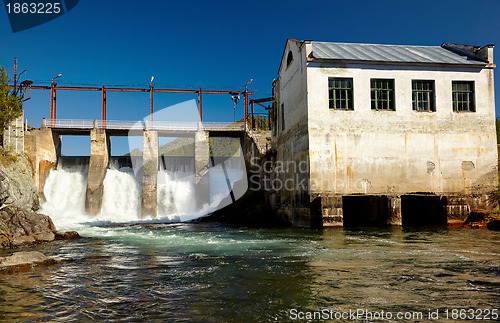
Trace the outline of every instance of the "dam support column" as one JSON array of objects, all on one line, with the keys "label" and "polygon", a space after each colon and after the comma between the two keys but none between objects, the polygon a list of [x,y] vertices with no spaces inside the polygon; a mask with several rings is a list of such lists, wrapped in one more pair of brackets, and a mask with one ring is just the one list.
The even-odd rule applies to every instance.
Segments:
[{"label": "dam support column", "polygon": [[195,170],[196,200],[197,210],[202,209],[204,205],[210,203],[210,192],[209,169],[210,157],[209,140],[209,136],[208,131],[200,130],[195,133],[195,143],[194,141],[195,149],[194,153],[195,155]]},{"label": "dam support column", "polygon": [[24,146],[25,152],[32,161],[33,171],[33,179],[40,195],[44,198],[43,192],[45,181],[51,170],[56,168],[57,164],[57,159],[61,154],[61,140],[60,136],[53,133],[52,129],[46,127],[45,119],[40,129],[35,129],[25,133],[25,142]]},{"label": "dam support column", "polygon": [[401,226],[402,224],[401,202],[401,196],[389,196],[387,200],[388,206],[387,204],[388,212],[387,225],[390,226]]},{"label": "dam support column", "polygon": [[159,152],[158,141],[158,132],[153,130],[144,130],[143,137],[143,161],[142,184],[142,217],[156,217],[157,211],[157,187],[158,165]]},{"label": "dam support column", "polygon": [[95,215],[100,212],[102,203],[103,187],[103,183],[109,163],[110,147],[110,138],[107,134],[105,129],[93,128],[90,133],[91,144],[90,155],[87,184],[85,205],[86,211],[91,215]]}]

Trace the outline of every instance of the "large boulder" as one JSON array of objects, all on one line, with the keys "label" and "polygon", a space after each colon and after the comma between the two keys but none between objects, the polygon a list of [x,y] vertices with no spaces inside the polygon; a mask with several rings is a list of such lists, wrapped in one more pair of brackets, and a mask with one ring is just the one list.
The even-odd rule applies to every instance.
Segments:
[{"label": "large boulder", "polygon": [[15,156],[15,161],[7,157],[1,159],[0,168],[0,204],[10,204],[15,205],[23,209],[31,211],[37,211],[40,207],[38,191],[33,180],[32,165],[23,154]]},{"label": "large boulder", "polygon": [[0,208],[0,248],[10,248],[28,244],[32,244],[44,242],[49,242],[58,239],[72,239],[80,237],[76,232],[62,233],[57,231],[52,221],[48,216],[41,214],[24,210],[16,206],[11,205]]}]

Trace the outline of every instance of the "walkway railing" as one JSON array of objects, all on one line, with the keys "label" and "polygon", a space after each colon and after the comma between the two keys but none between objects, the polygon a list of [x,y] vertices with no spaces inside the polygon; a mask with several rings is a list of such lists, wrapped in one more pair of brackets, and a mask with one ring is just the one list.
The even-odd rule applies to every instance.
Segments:
[{"label": "walkway railing", "polygon": [[[113,130],[145,130],[182,131],[195,131],[200,130],[200,122],[189,122],[151,121],[131,121],[111,120],[101,121],[103,120],[69,119],[49,119],[46,125],[52,128],[77,129],[88,129],[97,128]],[[244,131],[244,122],[201,122],[201,129],[205,130],[220,131]]]}]

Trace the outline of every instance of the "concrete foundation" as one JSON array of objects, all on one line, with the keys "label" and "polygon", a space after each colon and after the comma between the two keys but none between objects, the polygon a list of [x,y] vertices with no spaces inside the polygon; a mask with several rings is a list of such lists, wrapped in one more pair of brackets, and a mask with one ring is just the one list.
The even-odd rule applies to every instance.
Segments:
[{"label": "concrete foundation", "polygon": [[205,204],[210,204],[210,191],[209,170],[210,160],[209,137],[209,133],[205,131],[201,130],[195,133],[195,174],[196,196],[196,204],[198,210],[202,208]]},{"label": "concrete foundation", "polygon": [[151,130],[145,130],[143,134],[143,160],[142,183],[142,217],[155,217],[157,213],[157,188],[158,166],[159,149],[158,140],[158,132]]},{"label": "concrete foundation", "polygon": [[55,169],[57,165],[57,159],[61,152],[61,137],[53,133],[51,129],[43,125],[40,129],[36,129],[25,133],[25,151],[32,163],[33,167],[33,173],[34,181],[40,195],[44,198],[43,193],[45,181],[49,174],[51,169]]},{"label": "concrete foundation", "polygon": [[86,210],[90,215],[94,215],[100,212],[102,203],[103,183],[109,163],[110,147],[110,138],[106,133],[105,129],[99,129],[95,128],[90,131],[91,146],[88,175],[85,206]]}]

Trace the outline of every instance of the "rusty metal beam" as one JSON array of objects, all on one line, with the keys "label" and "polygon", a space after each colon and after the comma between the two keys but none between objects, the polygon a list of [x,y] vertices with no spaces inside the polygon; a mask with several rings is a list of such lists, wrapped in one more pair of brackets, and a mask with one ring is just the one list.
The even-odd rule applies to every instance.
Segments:
[{"label": "rusty metal beam", "polygon": [[268,97],[268,98],[255,99],[251,99],[250,102],[260,103],[265,102],[270,102],[274,99],[272,97]]},{"label": "rusty metal beam", "polygon": [[[164,93],[198,93],[198,100],[199,118],[202,122],[202,114],[201,95],[202,93],[209,94],[244,94],[244,112],[245,130],[248,117],[248,103],[249,95],[254,95],[254,92],[242,91],[210,90],[202,90],[200,87],[198,90],[182,89],[154,89],[152,85],[148,88],[141,88],[105,87],[103,85],[100,87],[76,86],[63,86],[57,87],[58,90],[94,91],[102,91],[102,105],[101,118],[104,123],[106,119],[106,91],[127,92],[150,92],[150,108],[151,122],[153,117],[153,92]],[[56,84],[52,84],[49,86],[33,85],[29,88],[37,90],[51,90],[50,119],[54,120],[56,119]],[[258,100],[254,100],[254,102],[263,102],[268,99],[260,99]],[[16,88],[16,84],[8,86],[11,88]]]},{"label": "rusty metal beam", "polygon": [[[153,90],[153,92],[166,93],[197,93],[200,91],[198,89],[194,90],[186,89],[164,89],[158,88]],[[97,91],[101,91],[100,87],[71,86],[70,86],[58,86],[57,90],[80,90]],[[134,92],[150,92],[150,88],[121,88],[107,87],[105,91],[111,91]],[[244,91],[214,90],[202,90],[202,93],[207,94],[244,94]],[[52,86],[31,85],[31,89],[41,90],[45,89],[50,90]],[[246,92],[250,95],[254,95],[254,92]],[[14,88],[14,85],[9,85],[10,88]]]},{"label": "rusty metal beam", "polygon": [[255,101],[256,104],[261,106],[265,108],[267,110],[271,108],[270,106],[266,106],[260,103],[256,102]]}]

